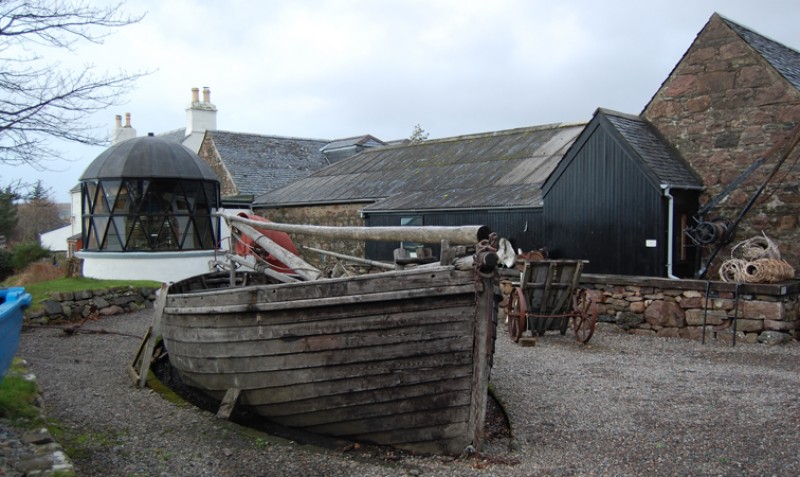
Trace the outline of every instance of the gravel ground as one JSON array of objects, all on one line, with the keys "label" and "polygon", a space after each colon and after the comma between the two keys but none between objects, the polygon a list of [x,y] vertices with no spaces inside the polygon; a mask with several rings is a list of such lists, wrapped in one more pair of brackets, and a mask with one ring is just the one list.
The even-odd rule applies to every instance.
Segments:
[{"label": "gravel ground", "polygon": [[421,457],[365,447],[347,450],[325,449],[278,439],[220,420],[206,412],[169,402],[153,391],[133,387],[126,370],[153,315],[151,310],[91,321],[83,328],[131,334],[66,334],[54,327],[24,331],[18,355],[26,359],[44,394],[48,416],[58,422],[72,442],[64,442],[79,476],[400,476],[404,475],[441,476],[656,476],[800,476],[800,405],[796,394],[800,388],[800,345],[780,346],[707,344],[681,340],[597,333],[588,346],[580,346],[568,335],[548,334],[526,349],[511,343],[505,331],[500,329],[492,380],[511,420],[512,438],[490,440],[480,458]]}]

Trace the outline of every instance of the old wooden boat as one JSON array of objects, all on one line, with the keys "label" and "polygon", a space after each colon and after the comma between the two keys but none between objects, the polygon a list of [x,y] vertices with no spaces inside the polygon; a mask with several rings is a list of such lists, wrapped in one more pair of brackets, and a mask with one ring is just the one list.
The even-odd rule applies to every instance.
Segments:
[{"label": "old wooden boat", "polygon": [[[160,328],[171,363],[184,382],[229,405],[236,403],[281,425],[360,442],[392,446],[425,453],[460,453],[471,446],[480,450],[486,409],[488,381],[494,343],[498,286],[494,267],[498,259],[485,239],[475,250],[477,227],[473,231],[473,256],[422,266],[344,278],[312,279],[302,277],[282,283],[270,274],[224,271],[191,278],[171,285],[163,298]],[[285,264],[308,271],[308,264]],[[234,224],[235,229],[246,228],[247,222]],[[446,240],[465,241],[451,234]]]},{"label": "old wooden boat", "polygon": [[0,290],[0,382],[10,367],[18,347],[23,321],[23,312],[31,303],[31,295],[25,292],[24,288],[19,287],[6,288]]}]

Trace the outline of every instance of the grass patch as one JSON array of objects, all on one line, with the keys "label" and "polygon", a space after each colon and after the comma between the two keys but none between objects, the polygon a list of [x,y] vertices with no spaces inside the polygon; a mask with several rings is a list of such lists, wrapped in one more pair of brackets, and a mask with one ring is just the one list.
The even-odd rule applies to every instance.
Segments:
[{"label": "grass patch", "polygon": [[135,287],[160,287],[161,283],[159,282],[147,280],[104,280],[81,277],[71,277],[69,278],[60,278],[53,280],[39,282],[25,286],[25,291],[31,294],[32,298],[31,310],[35,310],[41,307],[41,302],[50,298],[52,292],[70,292],[132,286]]},{"label": "grass patch", "polygon": [[19,364],[19,360],[15,359],[14,363],[0,385],[0,417],[10,420],[14,426],[30,429],[42,424],[41,412],[35,405],[38,390],[35,382],[26,380],[22,375],[26,370]]},{"label": "grass patch", "polygon": [[67,455],[72,459],[90,459],[94,449],[111,447],[119,445],[123,442],[120,437],[125,433],[121,432],[111,432],[107,433],[97,432],[79,432],[76,430],[65,429],[61,424],[54,420],[49,420],[47,427],[49,432],[62,447]]}]

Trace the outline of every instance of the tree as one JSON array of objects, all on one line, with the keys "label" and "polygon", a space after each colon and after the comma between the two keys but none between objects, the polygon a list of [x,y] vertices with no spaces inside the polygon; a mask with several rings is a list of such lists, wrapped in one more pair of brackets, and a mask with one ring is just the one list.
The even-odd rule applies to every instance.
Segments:
[{"label": "tree", "polygon": [[19,218],[14,237],[21,242],[39,242],[39,234],[53,230],[67,224],[60,216],[58,206],[51,200],[52,190],[44,185],[39,179],[24,196],[24,203],[18,205],[17,212]]},{"label": "tree", "polygon": [[119,104],[119,98],[138,78],[149,73],[130,74],[123,71],[117,74],[97,73],[93,64],[87,64],[77,72],[62,68],[58,61],[48,60],[45,54],[62,55],[66,52],[74,53],[79,42],[86,41],[100,45],[111,29],[138,23],[144,16],[131,16],[121,11],[122,3],[99,7],[82,0],[0,0],[0,162],[13,165],[28,164],[39,170],[43,169],[41,161],[58,158],[58,153],[49,145],[52,140],[62,140],[90,145],[103,145],[106,141],[88,121],[94,112]]},{"label": "tree", "polygon": [[418,143],[424,141],[428,139],[429,135],[419,124],[416,124],[409,139],[411,143]]},{"label": "tree", "polygon": [[20,198],[19,189],[19,181],[15,184],[10,184],[0,189],[0,237],[2,237],[2,245],[5,246],[7,240],[11,238],[15,231],[18,221],[17,205],[16,202]]}]

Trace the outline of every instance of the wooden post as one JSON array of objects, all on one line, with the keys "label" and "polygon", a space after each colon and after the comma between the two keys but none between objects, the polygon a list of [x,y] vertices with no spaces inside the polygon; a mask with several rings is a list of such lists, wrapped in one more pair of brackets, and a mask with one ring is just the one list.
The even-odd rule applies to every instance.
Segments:
[{"label": "wooden post", "polygon": [[232,388],[227,390],[221,402],[220,406],[216,415],[217,418],[224,419],[228,420],[230,417],[238,401],[239,396],[242,390],[238,388]]},{"label": "wooden post", "polygon": [[488,227],[475,225],[450,227],[442,226],[431,226],[365,227],[339,227],[287,224],[272,222],[262,222],[237,216],[221,215],[232,223],[244,224],[261,229],[273,230],[291,233],[300,233],[322,237],[357,240],[388,241],[401,241],[423,243],[439,243],[443,239],[447,239],[453,244],[472,245],[489,236],[490,231]]},{"label": "wooden post", "polygon": [[139,375],[139,380],[137,384],[140,388],[146,385],[147,378],[156,341],[160,333],[161,320],[164,310],[166,302],[168,284],[162,283],[155,308],[153,323],[148,331],[149,335],[144,348],[144,353],[142,357]]},{"label": "wooden post", "polygon": [[[472,440],[472,445],[476,450],[480,451],[484,435],[484,429],[488,396],[488,387],[490,372],[490,362],[494,346],[495,307],[494,292],[494,285],[495,277],[493,273],[479,274],[477,281],[475,328],[473,351],[473,375],[470,414],[468,425],[468,434]],[[479,264],[485,264],[488,257],[490,264],[493,260],[488,253],[486,257],[482,256],[476,257]]]}]

